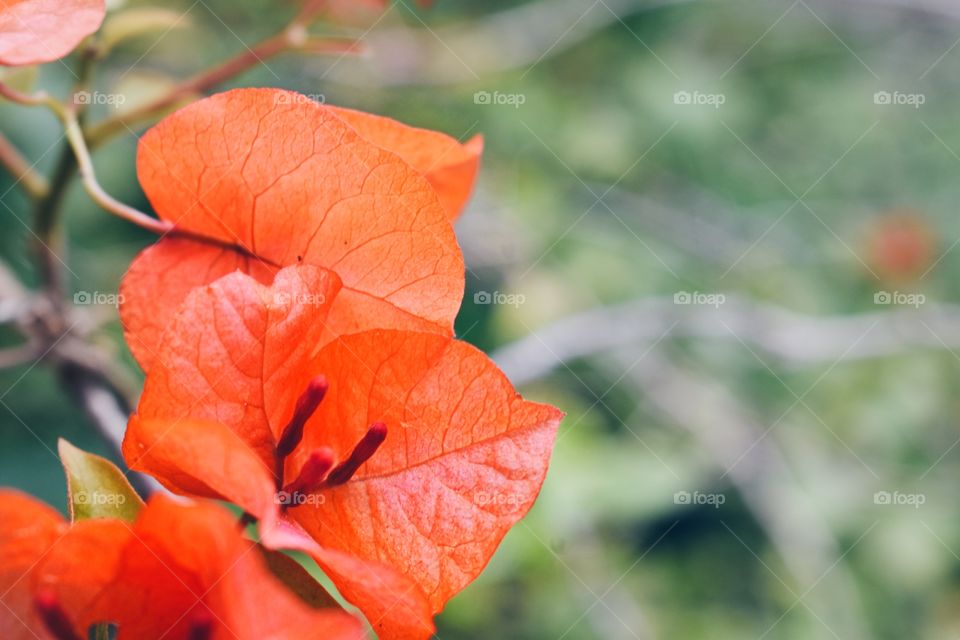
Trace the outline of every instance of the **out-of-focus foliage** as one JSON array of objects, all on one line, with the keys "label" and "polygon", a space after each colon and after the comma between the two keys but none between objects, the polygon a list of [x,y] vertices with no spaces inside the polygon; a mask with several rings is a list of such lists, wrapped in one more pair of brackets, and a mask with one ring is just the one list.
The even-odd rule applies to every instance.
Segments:
[{"label": "out-of-focus foliage", "polygon": [[[791,2],[664,2],[636,1],[493,3],[441,0],[430,11],[397,3],[370,31],[357,27],[355,35],[377,45],[366,58],[286,56],[245,75],[234,84],[284,87],[467,138],[481,131],[487,140],[480,189],[458,228],[468,263],[468,292],[458,325],[460,337],[492,351],[567,315],[609,304],[693,292],[735,294],[810,315],[837,316],[912,309],[874,303],[877,292],[924,294],[925,304],[952,303],[960,296],[956,174],[960,173],[960,130],[956,126],[957,18],[868,0]],[[960,481],[959,354],[947,348],[907,349],[883,358],[846,361],[842,346],[833,358],[786,365],[750,345],[750,336],[720,331],[711,339],[664,337],[652,351],[728,392],[757,428],[734,466],[751,474],[731,473],[708,436],[730,443],[730,415],[705,415],[706,434],[665,413],[650,389],[645,343],[564,363],[523,391],[568,411],[544,493],[528,519],[511,533],[487,570],[439,619],[439,638],[590,638],[953,638],[960,634],[960,506],[953,496]],[[283,25],[285,6],[259,0],[165,3],[166,10],[186,12],[187,26],[121,42],[101,70],[97,85],[136,102],[142,95],[242,49]],[[62,505],[63,487],[54,445],[61,435],[85,449],[104,451],[66,398],[54,400],[55,381],[42,365],[0,373],[0,481]],[[96,209],[75,186],[67,210],[69,282],[72,291],[114,292],[125,266],[152,237]],[[63,144],[55,120],[45,112],[2,105],[3,130],[48,173]],[[94,157],[101,182],[116,197],[146,209],[132,163],[137,130],[100,149]],[[0,254],[30,281],[27,204],[1,175]],[[107,321],[95,338],[136,371],[121,339],[114,308],[92,308]],[[426,61],[447,73],[410,86],[412,41],[437,54]],[[64,93],[72,80],[65,65],[43,66],[37,81]],[[906,214],[923,242],[876,239]],[[900,275],[883,246],[930,263]],[[522,6],[543,16],[529,24],[491,17]],[[688,495],[722,497],[722,504],[683,504]],[[91,118],[109,116],[113,105],[96,105]]]}]

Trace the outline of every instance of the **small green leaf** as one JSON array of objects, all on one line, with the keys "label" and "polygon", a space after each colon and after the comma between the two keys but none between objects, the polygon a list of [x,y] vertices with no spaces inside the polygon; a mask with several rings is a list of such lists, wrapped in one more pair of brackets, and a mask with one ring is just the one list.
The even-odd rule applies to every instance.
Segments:
[{"label": "small green leaf", "polygon": [[59,454],[66,473],[69,511],[72,521],[95,518],[117,518],[132,522],[136,517],[143,503],[123,474],[114,464],[104,458],[81,450],[61,438],[58,443]]},{"label": "small green leaf", "polygon": [[340,608],[340,604],[336,600],[296,559],[282,552],[270,550],[260,547],[269,569],[280,580],[304,602],[314,609],[333,608]]}]

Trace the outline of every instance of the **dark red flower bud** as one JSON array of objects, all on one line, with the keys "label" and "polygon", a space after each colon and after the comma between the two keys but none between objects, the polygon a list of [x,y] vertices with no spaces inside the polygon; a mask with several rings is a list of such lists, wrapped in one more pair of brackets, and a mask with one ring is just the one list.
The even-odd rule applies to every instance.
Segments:
[{"label": "dark red flower bud", "polygon": [[76,631],[75,628],[61,604],[57,593],[51,588],[43,588],[34,597],[34,607],[46,629],[56,640],[84,640]]},{"label": "dark red flower bud", "polygon": [[325,477],[334,463],[334,452],[329,447],[322,447],[312,451],[296,479],[286,485],[282,490],[292,495],[298,493],[305,493],[317,488],[322,484]]},{"label": "dark red flower bud", "polygon": [[322,375],[318,375],[310,380],[305,391],[301,394],[296,403],[294,413],[290,421],[283,430],[281,436],[276,445],[276,454],[281,461],[290,454],[302,440],[304,427],[306,423],[316,410],[323,399],[329,387],[326,377]]},{"label": "dark red flower bud", "polygon": [[331,486],[345,483],[354,475],[361,465],[367,461],[377,450],[384,441],[387,434],[387,427],[382,421],[372,424],[365,435],[355,447],[348,458],[331,471],[327,479],[326,483]]},{"label": "dark red flower bud", "polygon": [[204,607],[198,607],[191,612],[188,627],[187,640],[209,640],[213,637],[214,625],[214,616],[209,610]]}]

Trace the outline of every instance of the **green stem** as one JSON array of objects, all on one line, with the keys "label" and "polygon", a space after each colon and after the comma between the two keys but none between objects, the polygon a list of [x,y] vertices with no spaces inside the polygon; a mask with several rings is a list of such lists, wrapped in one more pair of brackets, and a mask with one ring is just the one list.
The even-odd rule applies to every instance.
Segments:
[{"label": "green stem", "polygon": [[37,202],[34,211],[34,245],[40,271],[41,280],[50,294],[52,300],[58,301],[62,299],[64,291],[62,273],[60,266],[61,261],[57,253],[62,244],[57,229],[56,221],[71,178],[77,168],[76,159],[69,144],[62,149],[46,196]]},{"label": "green stem", "polygon": [[[71,144],[67,144],[62,150],[46,195],[38,201],[34,210],[34,243],[42,281],[54,304],[60,305],[64,294],[64,285],[57,252],[63,244],[58,232],[57,220],[72,176],[77,168],[77,160],[71,148]],[[0,94],[22,104],[47,106],[65,125],[68,114],[77,121],[84,116],[74,113],[74,105],[66,106],[43,92],[31,95],[24,95],[0,84]],[[74,92],[83,90],[90,81],[95,53],[91,48],[84,48],[81,54]]]},{"label": "green stem", "polygon": [[107,193],[98,182],[95,175],[92,162],[79,120],[71,110],[67,110],[64,120],[65,131],[79,169],[83,184],[90,197],[105,210],[132,223],[159,234],[163,234],[170,231],[174,227],[171,223],[157,219],[117,200]]}]

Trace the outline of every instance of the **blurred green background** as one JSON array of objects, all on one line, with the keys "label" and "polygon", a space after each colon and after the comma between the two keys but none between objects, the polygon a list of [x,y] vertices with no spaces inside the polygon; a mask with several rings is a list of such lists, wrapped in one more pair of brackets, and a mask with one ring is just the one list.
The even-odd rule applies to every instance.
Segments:
[{"label": "blurred green background", "polygon": [[[491,352],[531,399],[552,402],[567,411],[543,495],[528,518],[511,532],[488,568],[439,618],[439,638],[887,639],[960,637],[960,429],[960,310],[958,189],[960,129],[957,125],[960,13],[951,2],[874,0],[745,1],[541,0],[490,3],[439,0],[429,10],[398,2],[371,24],[319,25],[318,31],[358,36],[369,48],[363,57],[282,56],[240,77],[230,86],[280,86],[465,138],[481,132],[487,141],[478,191],[458,227],[468,266],[468,290],[458,322],[459,336]],[[128,97],[126,107],[280,29],[294,5],[260,0],[179,0],[163,4],[185,16],[182,23],[124,44],[97,67],[96,87]],[[42,362],[0,371],[0,485],[13,485],[62,507],[65,487],[54,455],[57,436],[102,453],[106,451]],[[65,214],[70,291],[114,292],[125,267],[151,236],[101,211],[74,184]],[[58,123],[44,111],[1,105],[0,129],[48,174],[62,144]],[[6,174],[0,178],[0,255],[28,284],[37,282],[28,243],[29,205]],[[130,131],[94,154],[100,183],[120,200],[148,209],[133,168],[136,137]],[[126,350],[114,309],[101,305],[91,339],[119,360],[137,385],[140,374]],[[39,69],[38,85],[65,95],[71,74],[54,62]],[[0,327],[0,345],[16,344],[14,331]],[[90,118],[109,116],[114,106],[98,105]]]}]

